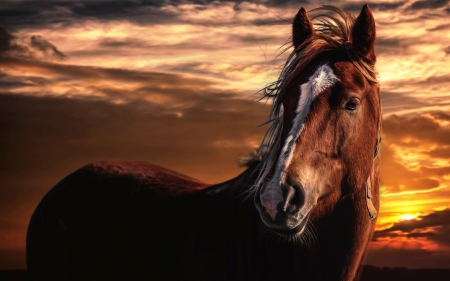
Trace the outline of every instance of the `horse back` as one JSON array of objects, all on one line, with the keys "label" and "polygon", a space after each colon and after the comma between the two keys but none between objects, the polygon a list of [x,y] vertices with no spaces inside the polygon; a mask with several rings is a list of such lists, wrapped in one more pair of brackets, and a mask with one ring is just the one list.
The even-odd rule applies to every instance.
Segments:
[{"label": "horse back", "polygon": [[82,168],[80,172],[93,177],[87,180],[107,184],[107,188],[113,188],[122,185],[126,182],[126,186],[121,187],[129,190],[147,190],[151,192],[156,196],[161,198],[168,197],[187,195],[196,191],[202,190],[210,185],[197,179],[184,175],[168,169],[145,162],[139,161],[132,161],[111,160],[93,163]]},{"label": "horse back", "polygon": [[170,170],[143,162],[103,161],[85,166],[65,178],[49,191],[39,204],[30,221],[27,237],[27,262],[29,271],[33,273],[32,280],[117,280],[149,275],[139,271],[158,268],[165,271],[169,260],[173,262],[176,258],[168,256],[167,247],[163,241],[172,241],[170,248],[183,247],[183,241],[177,237],[181,229],[185,230],[194,224],[191,220],[196,217],[195,213],[204,211],[201,203],[194,194],[208,187],[206,183]]}]

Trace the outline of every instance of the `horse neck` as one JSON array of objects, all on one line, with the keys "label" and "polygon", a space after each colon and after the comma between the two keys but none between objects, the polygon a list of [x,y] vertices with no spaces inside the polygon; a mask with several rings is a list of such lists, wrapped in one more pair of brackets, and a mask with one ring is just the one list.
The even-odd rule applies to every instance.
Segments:
[{"label": "horse neck", "polygon": [[245,202],[253,201],[253,196],[255,191],[254,184],[256,179],[258,175],[258,171],[259,163],[254,163],[238,176],[229,180],[225,182],[214,185],[210,187],[206,190],[202,192],[205,196],[221,198],[233,204],[241,205]]}]

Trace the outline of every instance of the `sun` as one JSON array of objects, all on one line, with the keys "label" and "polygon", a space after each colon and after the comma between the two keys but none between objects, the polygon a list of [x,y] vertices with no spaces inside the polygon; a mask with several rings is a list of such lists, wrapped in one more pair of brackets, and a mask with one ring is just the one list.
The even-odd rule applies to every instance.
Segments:
[{"label": "sun", "polygon": [[401,221],[407,220],[411,220],[416,218],[419,216],[416,214],[406,214],[398,216],[398,219]]}]

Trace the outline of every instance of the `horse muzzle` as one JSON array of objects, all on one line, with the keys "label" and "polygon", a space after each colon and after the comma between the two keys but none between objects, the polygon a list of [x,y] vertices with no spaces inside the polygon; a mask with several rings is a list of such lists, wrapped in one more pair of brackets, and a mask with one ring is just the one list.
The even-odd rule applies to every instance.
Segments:
[{"label": "horse muzzle", "polygon": [[273,178],[265,185],[261,185],[255,196],[255,204],[265,225],[270,229],[281,236],[288,237],[299,235],[304,231],[307,223],[310,212],[314,204],[307,204],[305,197],[304,189],[300,186],[293,186],[279,183],[282,182]]}]

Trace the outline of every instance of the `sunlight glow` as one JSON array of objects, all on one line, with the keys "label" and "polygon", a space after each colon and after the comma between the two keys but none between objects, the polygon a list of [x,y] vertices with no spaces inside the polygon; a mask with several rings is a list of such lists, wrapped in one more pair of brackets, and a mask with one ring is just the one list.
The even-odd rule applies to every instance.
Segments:
[{"label": "sunlight glow", "polygon": [[403,221],[404,220],[411,220],[416,218],[419,216],[416,214],[403,214],[405,215],[398,216],[398,219]]}]

